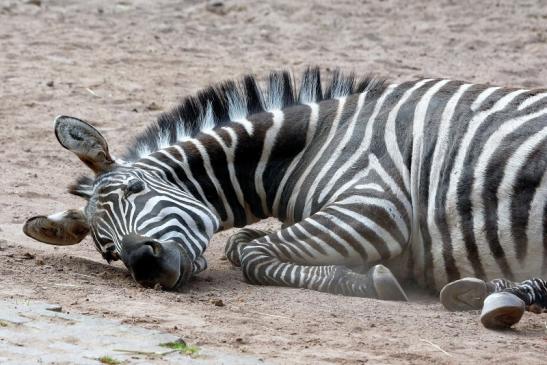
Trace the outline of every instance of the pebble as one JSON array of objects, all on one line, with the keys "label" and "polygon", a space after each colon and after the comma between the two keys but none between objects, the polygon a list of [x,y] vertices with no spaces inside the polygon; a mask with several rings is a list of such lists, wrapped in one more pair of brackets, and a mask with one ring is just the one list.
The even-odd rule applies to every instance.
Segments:
[{"label": "pebble", "polygon": [[47,310],[55,312],[62,312],[62,306],[58,305],[53,305],[49,307],[48,306]]},{"label": "pebble", "polygon": [[146,108],[147,110],[152,111],[157,111],[162,109],[157,103],[153,102],[149,104]]},{"label": "pebble", "polygon": [[211,300],[211,303],[218,307],[223,307],[225,305],[221,299],[213,299],[215,300]]},{"label": "pebble", "polygon": [[225,1],[219,0],[209,0],[206,6],[206,10],[215,14],[220,15],[226,15],[228,11],[227,7],[224,2]]},{"label": "pebble", "polygon": [[35,257],[35,255],[29,252],[25,252],[22,257],[24,259],[34,259]]}]

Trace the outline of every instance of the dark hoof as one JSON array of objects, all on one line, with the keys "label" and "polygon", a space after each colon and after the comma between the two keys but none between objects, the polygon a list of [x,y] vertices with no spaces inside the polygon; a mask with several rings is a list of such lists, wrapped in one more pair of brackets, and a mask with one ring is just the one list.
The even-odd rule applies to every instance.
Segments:
[{"label": "dark hoof", "polygon": [[482,324],[487,328],[492,329],[506,329],[519,322],[525,310],[525,303],[514,294],[506,292],[500,292],[489,295],[485,300],[480,319]]},{"label": "dark hoof", "polygon": [[391,271],[386,267],[382,265],[375,265],[369,272],[370,277],[378,299],[382,300],[399,301],[408,301],[408,297]]},{"label": "dark hoof", "polygon": [[444,286],[440,293],[440,301],[447,310],[452,311],[458,311],[481,310],[484,301],[488,294],[486,283],[482,280],[474,278],[464,278],[450,283]]}]

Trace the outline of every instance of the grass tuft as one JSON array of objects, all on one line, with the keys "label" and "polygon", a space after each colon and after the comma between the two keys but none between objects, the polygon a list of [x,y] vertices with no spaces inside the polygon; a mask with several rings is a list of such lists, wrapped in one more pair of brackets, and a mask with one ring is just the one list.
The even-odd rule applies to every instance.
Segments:
[{"label": "grass tuft", "polygon": [[116,365],[121,364],[121,362],[109,356],[103,356],[98,359],[102,364],[112,365]]},{"label": "grass tuft", "polygon": [[183,340],[178,340],[178,341],[163,343],[159,345],[159,346],[168,348],[174,350],[175,350],[183,354],[193,357],[197,357],[199,354],[199,348],[196,346],[186,344]]}]

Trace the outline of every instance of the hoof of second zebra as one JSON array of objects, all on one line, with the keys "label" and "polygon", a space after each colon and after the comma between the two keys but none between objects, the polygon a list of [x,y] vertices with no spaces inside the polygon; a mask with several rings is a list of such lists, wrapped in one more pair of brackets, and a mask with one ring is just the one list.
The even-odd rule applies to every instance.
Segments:
[{"label": "hoof of second zebra", "polygon": [[452,311],[458,311],[481,310],[484,301],[488,294],[487,284],[482,280],[475,278],[464,278],[452,282],[444,286],[440,293],[440,301],[447,310]]},{"label": "hoof of second zebra", "polygon": [[489,295],[485,300],[480,319],[482,324],[487,328],[492,329],[506,329],[519,322],[525,311],[525,303],[514,294],[506,292],[500,292]]},{"label": "hoof of second zebra", "polygon": [[408,301],[408,298],[406,294],[396,278],[388,268],[382,265],[374,265],[369,272],[377,297],[377,299],[395,301]]}]

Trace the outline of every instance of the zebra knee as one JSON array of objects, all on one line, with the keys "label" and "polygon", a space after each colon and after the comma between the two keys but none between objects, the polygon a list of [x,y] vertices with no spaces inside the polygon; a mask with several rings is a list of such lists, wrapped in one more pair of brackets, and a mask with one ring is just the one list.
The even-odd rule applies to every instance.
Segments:
[{"label": "zebra knee", "polygon": [[241,267],[241,251],[242,247],[257,238],[259,238],[269,234],[269,232],[247,228],[243,228],[228,238],[225,248],[225,254],[227,259],[231,262],[233,266],[237,267]]}]

